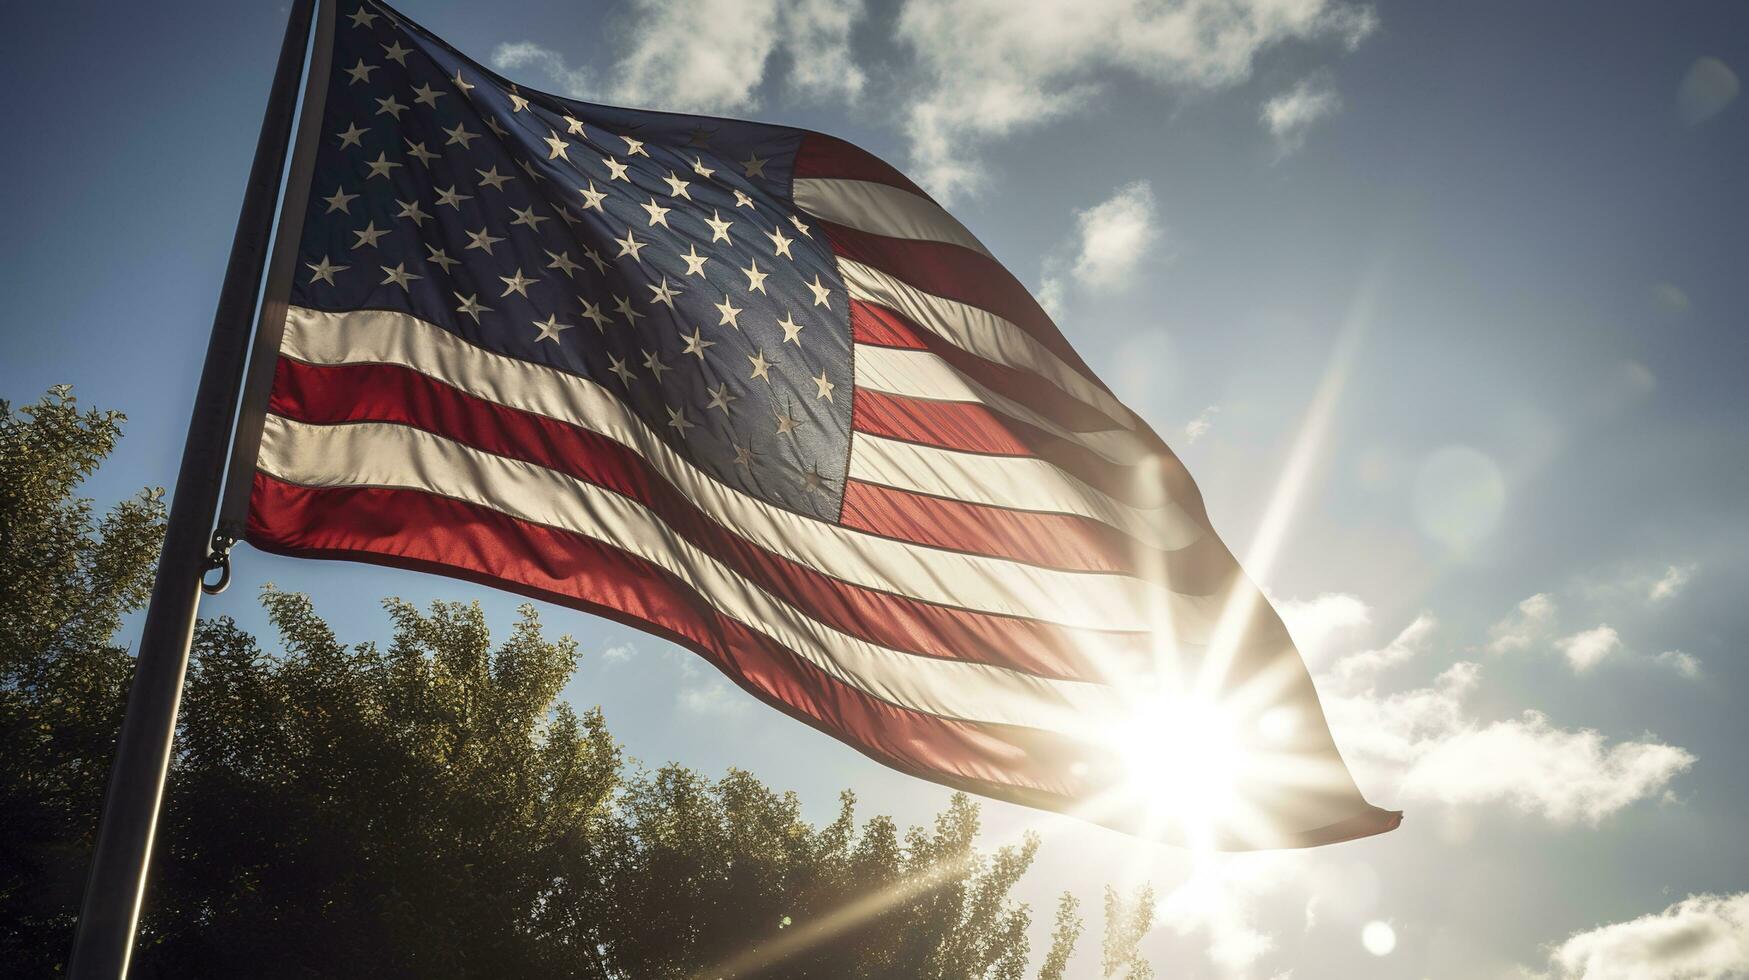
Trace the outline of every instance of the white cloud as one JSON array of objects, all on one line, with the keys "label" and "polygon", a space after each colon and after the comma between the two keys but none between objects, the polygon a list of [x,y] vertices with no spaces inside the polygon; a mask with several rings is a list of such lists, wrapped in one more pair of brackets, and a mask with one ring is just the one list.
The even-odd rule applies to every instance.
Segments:
[{"label": "white cloud", "polygon": [[1749,974],[1749,892],[1729,895],[1695,894],[1659,912],[1577,933],[1550,949],[1550,975],[1565,980],[1700,980]]},{"label": "white cloud", "polygon": [[782,27],[785,47],[792,61],[789,85],[796,94],[805,100],[814,101],[836,98],[853,101],[859,96],[866,81],[865,74],[852,58],[849,34],[863,14],[862,2],[847,3],[842,0],[795,0],[782,8]]},{"label": "white cloud", "polygon": [[1256,908],[1259,899],[1277,892],[1303,871],[1304,862],[1291,855],[1266,852],[1226,856],[1198,865],[1191,875],[1158,903],[1155,914],[1161,923],[1183,937],[1202,932],[1207,937],[1205,953],[1212,962],[1230,972],[1244,972],[1276,947],[1274,938],[1260,928]]},{"label": "white cloud", "polygon": [[1700,663],[1698,659],[1687,653],[1677,650],[1671,650],[1660,653],[1655,659],[1658,664],[1669,667],[1684,677],[1691,679],[1697,679],[1700,675]]},{"label": "white cloud", "polygon": [[637,653],[635,646],[629,643],[611,646],[603,650],[600,655],[604,661],[617,663],[628,660]]},{"label": "white cloud", "polygon": [[498,45],[489,59],[503,73],[531,69],[562,94],[618,104],[678,111],[734,111],[754,107],[773,53],[780,49],[790,55],[789,87],[807,99],[854,98],[860,93],[866,76],[850,55],[849,34],[864,10],[860,1],[806,0],[781,6],[776,0],[634,0],[624,19],[624,34],[614,36],[614,49],[623,52],[616,64],[597,73],[570,64],[558,51],[530,40]]},{"label": "white cloud", "polygon": [[1573,671],[1581,673],[1588,671],[1608,656],[1622,648],[1617,630],[1605,624],[1573,634],[1556,641],[1556,646],[1564,653]]},{"label": "white cloud", "polygon": [[1078,253],[1072,271],[1076,280],[1085,287],[1109,289],[1125,287],[1134,271],[1160,236],[1154,195],[1149,181],[1139,180],[1120,188],[1112,197],[1089,209],[1077,211]]},{"label": "white cloud", "polygon": [[1220,407],[1216,405],[1211,405],[1204,408],[1198,415],[1185,425],[1184,430],[1187,445],[1193,444],[1210,431],[1213,424],[1213,416],[1220,411]]},{"label": "white cloud", "polygon": [[1066,309],[1066,286],[1060,276],[1047,273],[1042,279],[1039,287],[1035,292],[1035,298],[1039,303],[1054,320],[1060,320]]},{"label": "white cloud", "polygon": [[589,99],[597,97],[591,77],[585,69],[571,66],[559,52],[530,41],[500,43],[493,51],[489,59],[491,65],[501,73],[508,74],[530,69],[544,78],[547,86],[553,89],[556,94],[578,99]]},{"label": "white cloud", "polygon": [[1693,564],[1679,566],[1675,565],[1669,566],[1666,571],[1649,589],[1648,598],[1656,603],[1675,597],[1690,580],[1695,569]]},{"label": "white cloud", "polygon": [[1490,631],[1491,639],[1487,646],[1488,651],[1495,654],[1525,649],[1544,633],[1555,617],[1556,607],[1553,597],[1546,593],[1538,593],[1521,601],[1512,616],[1495,624]]},{"label": "white cloud", "polygon": [[677,703],[686,711],[699,714],[724,715],[740,715],[748,710],[750,702],[725,681],[718,683],[709,683],[682,687],[677,694]]},{"label": "white cloud", "polygon": [[1525,711],[1517,717],[1491,722],[1477,717],[1467,703],[1481,681],[1482,666],[1468,661],[1451,664],[1429,686],[1382,694],[1377,683],[1383,671],[1431,652],[1435,626],[1431,617],[1422,614],[1385,647],[1342,656],[1316,677],[1333,731],[1360,783],[1371,791],[1453,806],[1501,805],[1560,824],[1596,823],[1634,802],[1658,796],[1670,781],[1696,761],[1688,751],[1650,739],[1612,743],[1597,731],[1558,728],[1540,711]]},{"label": "white cloud", "polygon": [[1321,77],[1313,77],[1301,81],[1289,90],[1270,98],[1262,107],[1260,118],[1273,138],[1279,155],[1284,156],[1297,150],[1303,145],[1312,126],[1336,113],[1342,106],[1340,97],[1328,80]]},{"label": "white cloud", "polygon": [[1278,599],[1273,596],[1268,597],[1309,666],[1315,667],[1324,662],[1339,644],[1352,640],[1358,632],[1372,624],[1370,608],[1357,596],[1346,593],[1323,593],[1311,599]]},{"label": "white cloud", "polygon": [[1165,5],[1154,0],[909,0],[900,14],[897,37],[913,51],[921,90],[906,119],[915,176],[941,199],[976,188],[983,180],[975,157],[978,145],[1025,128],[1042,125],[1089,105],[1101,90],[1099,73],[1116,70],[1158,85],[1208,89],[1230,86],[1248,77],[1257,53],[1290,41],[1331,38],[1352,47],[1373,30],[1377,21],[1370,9],[1333,0],[1193,0]]}]

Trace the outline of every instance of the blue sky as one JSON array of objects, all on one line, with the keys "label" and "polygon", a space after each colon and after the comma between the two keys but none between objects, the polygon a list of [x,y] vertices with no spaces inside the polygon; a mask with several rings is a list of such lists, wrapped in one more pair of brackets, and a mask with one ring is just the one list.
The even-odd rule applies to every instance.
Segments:
[{"label": "blue sky", "polygon": [[[1068,887],[1095,909],[1102,884],[1154,883],[1162,922],[1145,943],[1163,976],[1678,976],[1749,970],[1749,853],[1739,818],[1749,800],[1742,585],[1749,542],[1749,403],[1740,375],[1749,358],[1749,103],[1735,95],[1749,66],[1749,14],[1732,4],[1349,4],[1315,0],[850,3],[696,0],[490,5],[404,0],[409,15],[518,81],[580,97],[769,119],[847,136],[908,169],[1042,297],[1087,360],[1176,446],[1203,488],[1215,525],[1279,604],[1311,662],[1336,733],[1371,800],[1409,813],[1393,835],[1316,851],[1207,860],[999,803],[985,806],[991,844],[1036,827],[1046,840],[1023,891],[1039,911],[1042,946],[1052,894]],[[285,11],[275,4],[171,3],[140,19],[90,2],[7,5],[0,32],[16,41],[0,70],[9,136],[0,239],[0,395],[20,403],[59,382],[132,418],[122,449],[89,491],[103,501],[171,480]],[[633,755],[718,771],[734,763],[801,795],[818,818],[849,785],[872,811],[920,821],[942,805],[946,791],[893,773],[765,708],[672,646],[584,615],[546,607],[548,626],[579,636],[587,654],[568,697],[601,706]],[[478,599],[507,626],[515,599],[443,579],[244,552],[234,590],[204,608],[262,626],[252,595],[264,581],[308,592],[352,639],[383,635],[377,596]]]}]

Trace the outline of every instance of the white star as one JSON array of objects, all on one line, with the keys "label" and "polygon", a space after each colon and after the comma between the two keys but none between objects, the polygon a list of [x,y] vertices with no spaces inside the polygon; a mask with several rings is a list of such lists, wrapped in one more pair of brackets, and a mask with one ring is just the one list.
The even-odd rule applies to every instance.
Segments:
[{"label": "white star", "polygon": [[595,189],[592,181],[590,181],[587,188],[580,188],[579,192],[585,197],[584,209],[593,208],[605,215],[601,202],[605,199],[606,194]]},{"label": "white star", "polygon": [[404,263],[398,263],[396,267],[380,266],[386,277],[379,285],[383,285],[392,283],[399,286],[405,291],[409,290],[409,281],[424,278],[418,275],[407,272],[404,268]]},{"label": "white star", "polygon": [[433,110],[437,108],[437,99],[445,94],[434,89],[428,84],[413,88],[415,103],[429,105]]},{"label": "white star", "polygon": [[543,140],[549,147],[549,159],[564,159],[569,163],[568,152],[569,143],[562,139],[553,131],[549,129],[549,136]]},{"label": "white star", "polygon": [[706,223],[712,228],[712,243],[719,240],[730,241],[729,230],[733,223],[721,220],[718,212],[714,210],[712,219],[707,219]]},{"label": "white star", "polygon": [[369,27],[373,25],[377,15],[370,13],[361,5],[349,18],[355,27]]},{"label": "white star", "polygon": [[665,276],[661,280],[660,285],[648,285],[654,295],[652,301],[666,304],[672,311],[674,308],[674,298],[680,295],[681,291],[670,287]]},{"label": "white star", "polygon": [[721,409],[725,415],[731,414],[731,403],[739,399],[739,396],[734,395],[729,392],[726,382],[721,382],[716,387],[707,389],[711,397],[707,405],[707,411],[712,408]]},{"label": "white star", "polygon": [[610,180],[619,180],[629,182],[627,175],[627,167],[623,164],[619,162],[616,158],[610,156],[603,158],[603,162],[610,170]]},{"label": "white star", "polygon": [[786,316],[776,324],[784,331],[783,342],[793,342],[800,348],[799,333],[805,328],[805,324],[795,323],[790,313],[786,311]]},{"label": "white star", "polygon": [[769,277],[767,273],[759,272],[756,259],[752,259],[750,267],[740,270],[748,277],[749,283],[748,287],[750,292],[766,293],[764,280]]},{"label": "white star", "polygon": [[449,137],[445,145],[461,144],[465,150],[469,148],[472,140],[480,138],[479,134],[472,133],[465,129],[465,122],[459,122],[454,128],[443,130]]},{"label": "white star", "polygon": [[586,136],[583,122],[568,115],[562,117],[568,128],[568,133],[573,135]]},{"label": "white star", "polygon": [[517,164],[528,176],[537,181],[545,181],[546,177],[525,159],[518,159]]},{"label": "white star", "polygon": [[503,185],[514,178],[508,175],[502,175],[498,173],[495,165],[488,170],[475,170],[480,178],[480,183],[485,186],[489,186],[496,190],[502,190]]},{"label": "white star", "polygon": [[660,224],[667,228],[666,215],[672,209],[661,207],[656,202],[653,196],[649,203],[640,205],[648,213],[650,226]]},{"label": "white star", "polygon": [[480,304],[477,300],[477,294],[471,294],[465,297],[457,291],[453,294],[461,304],[457,309],[460,313],[468,315],[478,324],[480,312],[490,312],[491,308]]},{"label": "white star", "polygon": [[466,82],[463,77],[459,68],[458,69],[456,75],[450,80],[464,96],[470,91],[476,87],[474,84]]},{"label": "white star", "polygon": [[401,46],[397,38],[391,45],[382,46],[385,53],[385,57],[396,62],[404,67],[406,66],[405,58],[407,54],[411,53],[412,49]]},{"label": "white star", "polygon": [[428,262],[438,265],[447,275],[450,271],[450,266],[460,264],[458,260],[448,256],[446,250],[436,248],[429,244],[425,244],[428,251]]},{"label": "white star", "polygon": [[609,356],[611,366],[609,370],[620,377],[624,385],[629,388],[630,384],[634,377],[633,371],[627,366],[627,362],[616,357],[610,351]]},{"label": "white star", "polygon": [[457,188],[453,185],[448,190],[438,190],[436,204],[440,206],[447,205],[459,211],[461,201],[471,199],[472,196],[459,194]]},{"label": "white star", "polygon": [[753,200],[741,190],[737,188],[732,190],[736,198],[736,208],[743,207],[753,208],[754,204]]},{"label": "white star", "polygon": [[572,324],[562,324],[557,322],[556,315],[549,315],[546,321],[532,321],[540,332],[536,339],[537,343],[544,340],[550,340],[557,343],[562,332],[573,328]]},{"label": "white star", "polygon": [[574,278],[576,271],[581,267],[569,257],[568,252],[556,253],[542,249],[551,260],[547,268],[562,270],[569,277]]},{"label": "white star", "polygon": [[582,251],[584,252],[585,258],[593,264],[597,270],[598,274],[604,272],[606,264],[598,253],[591,247],[583,246]]},{"label": "white star", "polygon": [[810,226],[804,223],[800,220],[799,215],[791,214],[789,219],[793,226],[805,237],[811,238]]},{"label": "white star", "polygon": [[643,142],[626,136],[619,137],[626,143],[628,156],[639,155],[650,156],[645,150]]},{"label": "white star", "polygon": [[503,238],[489,235],[489,228],[483,227],[478,232],[470,231],[466,232],[470,240],[464,249],[481,249],[491,256],[493,245],[504,240]]},{"label": "white star", "polygon": [[377,161],[366,161],[370,171],[366,179],[379,176],[386,178],[392,177],[390,172],[393,168],[403,166],[399,162],[388,161],[385,152],[380,152]]},{"label": "white star", "polygon": [[763,378],[769,382],[768,371],[775,362],[768,361],[761,350],[756,349],[756,354],[747,358],[752,363],[752,371],[749,380]]},{"label": "white star", "polygon": [[509,208],[515,218],[510,222],[511,226],[524,225],[537,232],[539,222],[552,219],[545,216],[536,215],[533,206],[531,205],[524,209]]},{"label": "white star", "polygon": [[819,277],[816,273],[812,283],[805,284],[813,294],[814,300],[814,305],[830,307],[829,299],[830,295],[830,287],[821,284]]},{"label": "white star", "polygon": [[635,320],[646,316],[634,310],[631,305],[629,297],[615,295],[614,300],[615,309],[625,318],[629,326],[636,327]]},{"label": "white star", "polygon": [[713,168],[706,167],[703,162],[701,157],[696,157],[692,168],[693,172],[702,178],[709,179],[715,172]]},{"label": "white star", "polygon": [[584,309],[582,316],[592,321],[597,326],[598,332],[605,332],[605,326],[611,322],[611,318],[605,314],[599,306],[579,297]]},{"label": "white star", "polygon": [[696,423],[692,423],[685,418],[684,407],[678,410],[664,406],[669,416],[669,426],[677,429],[684,438],[686,429],[696,427]]},{"label": "white star", "polygon": [[805,492],[818,492],[829,495],[829,489],[826,484],[825,478],[814,469],[811,468],[803,474],[803,488]]},{"label": "white star", "polygon": [[376,114],[389,114],[398,121],[400,113],[406,110],[407,106],[398,102],[393,95],[388,97],[376,99],[379,108]]},{"label": "white star", "polygon": [[345,193],[343,187],[337,187],[336,191],[332,196],[321,199],[329,205],[326,213],[331,213],[337,210],[343,213],[349,213],[349,201],[355,199],[360,195]]},{"label": "white star", "polygon": [[388,229],[380,230],[376,229],[372,220],[364,230],[353,232],[357,238],[354,248],[371,247],[376,247],[377,240],[388,233]]},{"label": "white star", "polygon": [[687,342],[682,354],[693,354],[703,361],[705,357],[705,351],[709,346],[714,346],[716,342],[703,339],[702,328],[695,327],[694,332],[689,335],[682,332],[682,336]]},{"label": "white star", "polygon": [[405,141],[408,147],[408,154],[419,160],[424,165],[429,168],[431,160],[437,159],[439,155],[428,150],[423,142],[415,143],[409,139]]},{"label": "white star", "polygon": [[750,467],[752,460],[755,455],[750,445],[744,446],[737,443],[733,443],[735,450],[735,456],[733,462],[736,465]]},{"label": "white star", "polygon": [[488,116],[486,119],[487,128],[496,136],[502,139],[507,137],[508,133],[498,122],[495,117]]},{"label": "white star", "polygon": [[632,229],[628,227],[626,239],[614,239],[615,243],[619,245],[620,249],[616,257],[623,257],[629,255],[641,264],[642,260],[638,253],[640,249],[647,246],[648,242],[639,242],[634,238]]},{"label": "white star", "polygon": [[659,357],[657,352],[643,351],[644,357],[643,366],[653,374],[659,385],[661,381],[662,373],[673,369],[662,362]]},{"label": "white star", "polygon": [[679,179],[674,172],[670,171],[669,175],[663,179],[669,186],[671,195],[691,200],[690,194],[688,190],[689,182]]},{"label": "white star", "polygon": [[810,379],[814,382],[817,388],[816,398],[829,401],[834,401],[832,393],[836,385],[828,380],[827,373],[823,368],[821,375]]},{"label": "white star", "polygon": [[423,220],[428,220],[431,216],[423,211],[416,200],[409,202],[404,202],[399,200],[395,202],[401,209],[397,216],[413,220],[416,226],[422,224]]},{"label": "white star", "polygon": [[776,429],[777,436],[791,433],[799,426],[799,422],[785,411],[780,410],[775,413]]},{"label": "white star", "polygon": [[362,82],[369,83],[369,74],[379,66],[366,65],[360,57],[355,67],[343,70],[351,77],[349,84],[356,84]]},{"label": "white star", "polygon": [[714,306],[720,313],[719,325],[728,325],[738,330],[738,316],[743,310],[732,306],[729,295],[725,294],[723,302]]},{"label": "white star", "polygon": [[360,128],[354,122],[348,129],[337,134],[340,141],[340,148],[344,148],[350,145],[362,148],[361,137],[368,133],[368,129]]},{"label": "white star", "polygon": [[537,283],[536,279],[523,277],[518,266],[511,277],[498,276],[506,285],[504,291],[501,295],[501,298],[509,296],[513,291],[524,298],[528,297],[527,286]]},{"label": "white star", "polygon": [[767,158],[762,158],[750,155],[749,159],[740,163],[743,168],[747,177],[762,177],[764,165],[768,162]]},{"label": "white star", "polygon": [[774,228],[773,231],[763,233],[772,241],[774,248],[774,255],[792,258],[789,247],[793,240],[784,236],[780,228]]},{"label": "white star", "polygon": [[325,257],[318,263],[304,263],[313,271],[309,282],[324,281],[331,285],[336,284],[333,277],[335,273],[347,270],[349,266],[331,264],[329,258]]},{"label": "white star", "polygon": [[696,245],[689,244],[689,251],[686,255],[680,256],[687,264],[686,276],[697,275],[704,278],[703,268],[709,257],[696,254]]},{"label": "white star", "polygon": [[513,113],[523,111],[528,108],[529,103],[513,86],[510,92],[507,94],[513,105]]}]

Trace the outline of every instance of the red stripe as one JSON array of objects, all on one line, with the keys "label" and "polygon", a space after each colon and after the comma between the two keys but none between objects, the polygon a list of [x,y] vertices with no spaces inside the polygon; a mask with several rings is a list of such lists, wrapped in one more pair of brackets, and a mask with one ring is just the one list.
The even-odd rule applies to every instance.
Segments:
[{"label": "red stripe", "polygon": [[877,182],[906,190],[926,199],[928,195],[899,171],[876,156],[844,140],[811,131],[805,135],[797,152],[793,172],[795,178],[847,179]]},{"label": "red stripe", "polygon": [[821,220],[821,224],[837,254],[886,273],[923,292],[982,309],[1010,321],[1082,375],[1089,383],[1105,388],[1030,293],[1000,262],[982,253],[956,244],[882,236]]},{"label": "red stripe", "polygon": [[1054,386],[1043,382],[1033,373],[994,363],[970,353],[918,327],[902,314],[880,305],[853,299],[850,303],[850,318],[853,342],[878,346],[926,351],[936,355],[968,378],[988,389],[1053,420],[1070,431],[1102,431],[1116,427],[1117,423],[1093,407],[1073,398]]},{"label": "red stripe", "polygon": [[1235,561],[1212,532],[1178,551],[1163,552],[1143,546],[1100,522],[1074,515],[1020,511],[917,494],[884,486],[852,480],[847,482],[840,524],[884,536],[952,550],[955,541],[980,540],[987,554],[1048,567],[1152,576],[1180,594],[1196,596],[1214,595],[1225,589],[1239,571]]},{"label": "red stripe", "polygon": [[[834,629],[883,646],[941,658],[986,663],[1059,678],[1096,679],[1101,675],[1086,653],[1091,644],[1106,649],[1145,648],[1136,635],[1074,629],[1048,623],[934,604],[850,584],[753,544],[704,514],[630,449],[589,430],[480,399],[407,368],[394,365],[316,366],[281,358],[269,411],[305,422],[325,424],[370,420],[414,426],[496,455],[525,461],[599,485],[643,504],[685,538],[781,600]],[[961,539],[957,550],[968,550],[967,539]]]},{"label": "red stripe", "polygon": [[756,697],[897,769],[950,785],[976,784],[980,793],[1058,808],[1093,787],[1073,774],[1076,761],[1107,767],[1088,747],[1040,730],[956,721],[902,708],[855,690],[765,636],[717,612],[693,590],[655,565],[604,544],[456,500],[410,490],[375,488],[306,488],[256,474],[247,541],[266,550],[302,556],[352,559],[426,571],[509,589],[601,615],[675,641],[699,654]]},{"label": "red stripe", "polygon": [[1075,441],[996,412],[981,404],[911,398],[860,388],[854,393],[853,428],[858,431],[933,447],[978,454],[1042,459],[1117,500],[1143,507],[1153,498],[1136,485],[1137,468],[1114,462]]}]

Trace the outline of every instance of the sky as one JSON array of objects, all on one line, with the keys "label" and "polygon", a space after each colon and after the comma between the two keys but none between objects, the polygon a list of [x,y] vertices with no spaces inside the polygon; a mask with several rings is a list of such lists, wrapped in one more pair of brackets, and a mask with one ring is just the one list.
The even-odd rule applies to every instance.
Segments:
[{"label": "sky", "polygon": [[[797,0],[402,2],[403,10],[465,52],[529,86],[597,101],[749,117],[833,132],[896,162],[946,205],[1037,294],[1091,366],[1174,446],[1202,487],[1214,525],[1288,621],[1313,671],[1335,735],[1369,800],[1407,813],[1393,834],[1311,851],[1199,856],[1058,817],[987,801],[985,843],[1041,833],[1038,861],[1017,892],[1035,908],[1034,949],[1043,952],[1056,892],[1079,894],[1091,926],[1072,974],[1096,977],[1100,889],[1153,884],[1159,923],[1143,945],[1163,977],[1677,977],[1749,974],[1749,792],[1745,580],[1749,551],[1749,332],[1749,99],[1749,10],[1732,3],[1353,3],[1334,0]],[[126,411],[129,435],[87,492],[105,503],[172,479],[286,11],[283,5],[186,0],[120,19],[109,4],[76,1],[0,7],[0,96],[11,131],[0,164],[0,396],[21,404],[64,382],[87,404]],[[677,647],[602,620],[548,605],[543,621],[580,639],[585,657],[565,697],[601,707],[632,756],[718,772],[741,765],[829,819],[845,786],[872,812],[921,823],[945,804],[947,790],[891,771],[758,703]],[[202,608],[262,629],[261,584],[307,592],[350,640],[386,635],[378,597],[479,600],[503,631],[520,599],[464,583],[371,567],[282,559],[241,548],[232,590]]]}]

